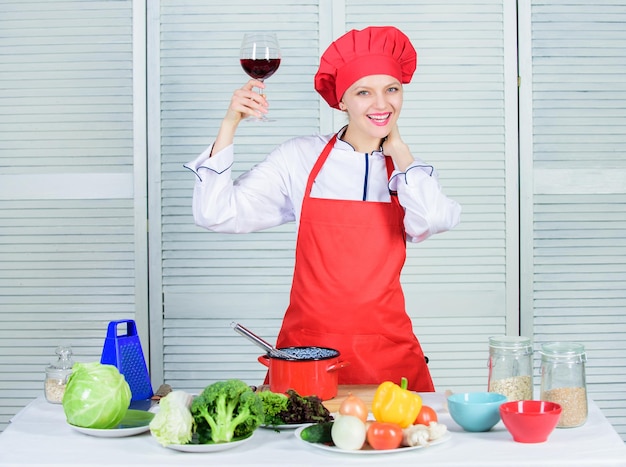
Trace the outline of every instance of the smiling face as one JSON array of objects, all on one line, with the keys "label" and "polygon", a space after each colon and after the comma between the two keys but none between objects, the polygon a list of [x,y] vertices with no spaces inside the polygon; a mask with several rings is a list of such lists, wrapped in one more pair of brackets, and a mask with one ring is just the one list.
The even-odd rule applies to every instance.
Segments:
[{"label": "smiling face", "polygon": [[344,94],[340,103],[340,108],[348,112],[349,124],[343,139],[352,145],[358,152],[370,152],[379,148],[382,139],[388,135],[396,123],[400,113],[403,101],[403,89],[401,83],[394,77],[387,75],[370,75],[360,79],[350,86]]}]

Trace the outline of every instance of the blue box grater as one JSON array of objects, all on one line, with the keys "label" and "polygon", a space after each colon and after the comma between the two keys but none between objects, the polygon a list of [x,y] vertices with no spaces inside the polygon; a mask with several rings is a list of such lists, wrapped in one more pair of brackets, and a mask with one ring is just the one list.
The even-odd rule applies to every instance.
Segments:
[{"label": "blue box grater", "polygon": [[[121,320],[109,322],[107,334],[104,344],[100,364],[109,364],[115,366],[125,378],[130,387],[132,395],[131,401],[150,399],[153,395],[153,392],[144,356],[134,320]],[[124,330],[118,331],[118,325],[125,324],[126,334],[118,335],[119,332],[124,332]]]}]

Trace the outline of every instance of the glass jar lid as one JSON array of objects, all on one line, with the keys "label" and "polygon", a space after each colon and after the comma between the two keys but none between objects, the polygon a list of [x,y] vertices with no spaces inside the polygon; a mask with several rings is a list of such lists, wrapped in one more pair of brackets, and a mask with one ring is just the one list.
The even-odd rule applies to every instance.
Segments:
[{"label": "glass jar lid", "polygon": [[542,358],[557,359],[575,359],[585,361],[586,357],[584,346],[583,344],[572,342],[551,342],[549,343],[543,344],[541,350]]},{"label": "glass jar lid", "polygon": [[489,338],[489,346],[493,348],[508,350],[527,350],[532,348],[530,338],[521,336],[493,336]]},{"label": "glass jar lid", "polygon": [[58,356],[57,361],[49,366],[49,369],[54,370],[54,369],[63,370],[68,370],[72,368],[74,363],[72,358],[73,354],[71,346],[67,346],[61,345],[56,348],[55,352]]}]

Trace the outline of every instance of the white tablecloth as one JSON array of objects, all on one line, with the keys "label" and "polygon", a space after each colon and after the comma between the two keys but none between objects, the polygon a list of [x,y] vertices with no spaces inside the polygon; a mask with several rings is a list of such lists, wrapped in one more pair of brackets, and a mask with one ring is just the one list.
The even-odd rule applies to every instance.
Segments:
[{"label": "white tablecloth", "polygon": [[43,465],[79,465],[83,467],[102,465],[156,466],[231,465],[315,466],[366,465],[476,466],[539,466],[543,467],[556,466],[626,466],[626,446],[596,405],[591,401],[588,421],[581,427],[569,429],[556,429],[546,443],[534,444],[516,443],[501,422],[488,433],[465,433],[443,409],[444,394],[422,394],[425,403],[437,410],[441,423],[446,423],[452,438],[444,444],[406,452],[365,455],[335,453],[324,451],[297,441],[292,430],[278,432],[260,427],[249,442],[227,451],[212,453],[183,453],[161,447],[149,433],[123,438],[98,438],[79,433],[66,424],[62,406],[47,403],[43,398],[37,399],[15,416],[10,424],[0,436],[0,466]]}]

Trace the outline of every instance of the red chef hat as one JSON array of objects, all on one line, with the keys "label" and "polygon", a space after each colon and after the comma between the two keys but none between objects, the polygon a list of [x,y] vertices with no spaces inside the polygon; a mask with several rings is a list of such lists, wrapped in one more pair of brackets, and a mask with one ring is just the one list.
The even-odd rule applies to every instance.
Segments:
[{"label": "red chef hat", "polygon": [[382,27],[369,27],[362,30],[353,30],[345,34],[333,42],[322,55],[319,68],[315,78],[315,88],[331,107],[339,109],[339,103],[344,93],[351,85],[364,76],[382,74],[393,76],[405,84],[410,82],[417,65],[417,54],[408,37],[395,27],[386,26]]}]

